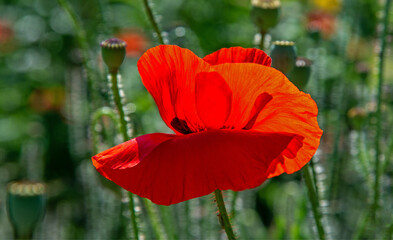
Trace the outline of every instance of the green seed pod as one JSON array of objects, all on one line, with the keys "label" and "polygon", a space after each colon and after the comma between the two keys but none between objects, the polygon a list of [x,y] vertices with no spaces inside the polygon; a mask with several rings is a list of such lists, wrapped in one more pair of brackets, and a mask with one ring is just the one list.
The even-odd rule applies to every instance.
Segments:
[{"label": "green seed pod", "polygon": [[295,65],[296,59],[296,53],[295,46],[294,42],[288,41],[277,41],[273,42],[272,47],[270,52],[270,56],[272,60],[272,66],[286,75],[292,70]]},{"label": "green seed pod", "polygon": [[8,185],[7,192],[8,190],[7,199],[7,210],[9,219],[14,229],[15,237],[17,239],[31,239],[34,229],[38,223],[42,220],[45,212],[46,202],[46,191],[44,183],[28,182],[13,182]]},{"label": "green seed pod", "polygon": [[312,61],[306,58],[302,57],[297,57],[295,65],[291,72],[289,72],[288,77],[291,82],[301,90],[305,90],[304,89],[307,84],[311,74],[311,69]]},{"label": "green seed pod", "polygon": [[270,29],[276,26],[279,20],[279,16],[280,8],[281,5],[279,0],[252,0],[252,6],[251,11],[250,13],[252,22],[257,26],[261,33],[265,33]]},{"label": "green seed pod", "polygon": [[106,40],[101,43],[102,56],[103,60],[108,67],[109,68],[109,72],[117,72],[119,68],[123,62],[126,54],[126,44],[127,43],[122,40],[116,38],[113,38]]}]

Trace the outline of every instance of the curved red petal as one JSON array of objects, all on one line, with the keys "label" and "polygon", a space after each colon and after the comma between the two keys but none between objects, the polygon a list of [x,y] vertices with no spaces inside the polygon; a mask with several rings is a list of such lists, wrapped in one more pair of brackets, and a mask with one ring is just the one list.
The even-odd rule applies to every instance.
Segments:
[{"label": "curved red petal", "polygon": [[230,48],[224,48],[219,50],[204,57],[203,60],[204,60],[212,65],[216,65],[226,63],[254,63],[264,65],[270,67],[271,63],[271,58],[263,51],[258,49],[252,48],[232,47]]},{"label": "curved red petal", "polygon": [[175,135],[157,133],[145,135],[135,138],[111,148],[100,153],[92,157],[93,164],[101,174],[110,180],[112,180],[110,176],[104,170],[103,172],[104,167],[112,169],[124,169],[131,168],[139,164],[142,159],[148,155],[160,144],[164,142],[172,139]]},{"label": "curved red petal", "polygon": [[309,95],[302,92],[297,93],[299,94],[276,94],[260,113],[252,129],[253,131],[270,132],[282,132],[304,136],[303,145],[299,150],[296,155],[288,155],[276,160],[269,170],[269,177],[273,177],[282,174],[283,172],[290,173],[297,171],[307,163],[315,153],[319,145],[322,131],[319,127],[317,120],[318,109],[316,104]]},{"label": "curved red petal", "polygon": [[[228,127],[233,127],[236,129],[242,129],[250,122],[257,112],[255,112],[256,110],[260,111],[265,108],[266,103],[277,93],[282,93],[295,94],[301,92],[281,73],[273,68],[255,64],[238,63],[214,65],[214,70],[218,72],[226,81],[229,87],[232,91],[232,96],[233,96],[231,113],[225,124]],[[257,101],[261,101],[260,105]]]},{"label": "curved red petal", "polygon": [[195,77],[200,72],[209,72],[210,65],[194,54],[190,50],[171,45],[161,45],[150,49],[138,60],[138,69],[144,85],[154,99],[157,105],[162,118],[167,125],[173,130],[178,133],[184,133],[195,132],[204,127],[197,115],[195,104]]},{"label": "curved red petal", "polygon": [[97,155],[93,157],[93,162],[99,172],[122,187],[140,196],[145,197],[158,204],[167,205],[206,195],[217,189],[225,190],[230,189],[237,191],[257,187],[268,178],[268,170],[272,168],[276,160],[288,156],[293,157],[302,146],[303,137],[292,134],[268,133],[261,133],[252,131],[214,130],[180,136],[164,134],[153,134],[145,135],[129,141]]},{"label": "curved red petal", "polygon": [[318,109],[315,103],[310,96],[300,91],[281,73],[273,68],[252,64],[222,64],[213,67],[227,82],[233,94],[233,101],[231,113],[225,124],[228,127],[232,126],[236,129],[249,129],[262,132],[271,132],[296,134],[304,137],[303,145],[296,156],[289,153],[282,157],[276,159],[269,170],[269,177],[277,176],[284,172],[288,173],[292,173],[298,170],[308,162],[317,150],[322,132],[318,125],[317,118]]},{"label": "curved red petal", "polygon": [[254,105],[251,111],[249,119],[246,125],[243,129],[248,130],[252,128],[259,114],[266,105],[267,103],[271,101],[273,97],[270,95],[266,93],[261,93],[256,99],[254,103]]},{"label": "curved red petal", "polygon": [[232,101],[232,92],[228,85],[222,77],[216,72],[203,72],[198,74],[197,75],[195,81],[195,95],[196,107],[199,117],[204,124],[207,129],[220,129],[224,123],[227,119],[230,113]]}]

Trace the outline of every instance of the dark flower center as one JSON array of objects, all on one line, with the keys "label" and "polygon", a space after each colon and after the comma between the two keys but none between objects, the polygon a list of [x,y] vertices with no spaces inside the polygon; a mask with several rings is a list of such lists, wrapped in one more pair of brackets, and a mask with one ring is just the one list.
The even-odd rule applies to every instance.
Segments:
[{"label": "dark flower center", "polygon": [[182,120],[176,117],[170,122],[171,126],[179,132],[183,134],[187,134],[192,133],[191,129],[190,129],[185,120]]},{"label": "dark flower center", "polygon": [[[257,98],[254,103],[254,105],[247,123],[242,129],[245,130],[250,130],[254,125],[256,121],[259,114],[267,104],[271,101],[273,97],[270,94],[266,93],[261,93]],[[205,129],[200,129],[196,131],[192,131],[190,127],[188,125],[186,120],[178,119],[180,118],[176,117],[172,119],[171,123],[170,123],[172,127],[182,134],[188,134],[192,133],[207,130]],[[224,126],[219,129],[235,129],[235,127],[233,126]]]}]

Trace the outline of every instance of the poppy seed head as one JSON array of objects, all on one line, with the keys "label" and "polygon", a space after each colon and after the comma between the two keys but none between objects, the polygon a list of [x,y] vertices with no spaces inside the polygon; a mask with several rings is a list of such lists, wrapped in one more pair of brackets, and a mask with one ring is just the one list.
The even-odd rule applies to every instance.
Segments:
[{"label": "poppy seed head", "polygon": [[273,44],[277,46],[293,46],[296,44],[292,41],[288,41],[283,40],[279,41],[274,41]]},{"label": "poppy seed head", "polygon": [[41,183],[37,182],[28,182],[23,181],[21,182],[14,182],[10,184],[8,188],[8,192],[15,195],[26,196],[30,196],[41,195],[45,193],[45,185]]},{"label": "poppy seed head", "polygon": [[270,52],[270,56],[272,59],[272,67],[273,67],[280,71],[285,75],[290,72],[295,65],[296,61],[296,57],[295,43],[291,41],[274,41]]},{"label": "poppy seed head", "polygon": [[125,48],[127,46],[126,42],[120,39],[116,38],[111,38],[106,40],[102,42],[101,42],[100,46],[104,48],[114,49],[118,49]]},{"label": "poppy seed head", "polygon": [[102,57],[105,63],[108,67],[110,72],[114,73],[115,71],[116,73],[123,62],[126,54],[126,42],[122,40],[115,38],[111,38],[107,40],[106,40],[101,43]]}]

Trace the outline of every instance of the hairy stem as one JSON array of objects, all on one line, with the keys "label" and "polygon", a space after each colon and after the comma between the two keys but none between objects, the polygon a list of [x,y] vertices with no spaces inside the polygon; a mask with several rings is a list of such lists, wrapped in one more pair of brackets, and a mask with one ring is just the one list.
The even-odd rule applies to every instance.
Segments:
[{"label": "hairy stem", "polygon": [[153,203],[149,200],[145,198],[143,198],[143,199],[145,206],[147,212],[151,221],[152,228],[154,233],[156,237],[156,239],[160,240],[165,239],[163,236],[163,234],[160,228],[160,223],[156,213],[154,209]]},{"label": "hairy stem", "polygon": [[157,35],[158,41],[161,43],[159,44],[164,44],[163,38],[160,30],[158,26],[158,24],[155,19],[151,8],[149,5],[148,0],[143,0],[143,3],[146,10],[146,12],[150,22],[151,22],[153,28]]},{"label": "hairy stem", "polygon": [[95,72],[93,68],[88,64],[90,58],[89,55],[89,49],[87,37],[86,33],[82,26],[81,22],[77,15],[70,5],[66,0],[57,0],[59,4],[67,14],[71,20],[73,25],[77,42],[81,50],[83,66],[86,71],[86,75],[89,87],[93,89],[92,93],[93,99],[98,99],[97,92],[95,87],[95,83],[98,77]]},{"label": "hairy stem", "polygon": [[168,238],[175,240],[179,239],[178,235],[175,230],[174,227],[175,223],[174,225],[173,215],[171,214],[170,207],[168,206],[164,206],[158,205],[159,209],[162,216],[162,222],[164,226]]},{"label": "hairy stem", "polygon": [[124,141],[128,141],[130,138],[127,128],[127,121],[125,118],[124,108],[123,106],[122,99],[120,95],[120,88],[119,90],[117,71],[114,71],[110,73],[110,76],[111,86],[114,102],[119,115],[120,127],[120,132],[122,135]]},{"label": "hairy stem", "polygon": [[379,62],[378,69],[378,89],[377,96],[376,125],[375,148],[375,170],[374,191],[374,195],[372,207],[371,212],[372,219],[375,219],[376,213],[379,207],[380,191],[380,180],[381,176],[380,165],[380,156],[381,148],[380,144],[381,132],[381,114],[382,92],[383,80],[384,64],[386,43],[386,39],[387,35],[389,19],[389,11],[391,3],[391,0],[386,0],[385,4],[383,20],[383,28],[380,40]]},{"label": "hairy stem", "polygon": [[321,220],[322,216],[319,209],[319,204],[317,194],[313,184],[311,175],[310,170],[308,166],[308,164],[306,164],[303,168],[302,170],[304,179],[307,187],[309,199],[310,201],[313,214],[319,237],[320,240],[324,240],[325,238],[325,233]]},{"label": "hairy stem", "polygon": [[313,157],[310,161],[310,166],[313,182],[314,187],[315,189],[316,195],[316,199],[319,203],[319,192],[318,185],[317,174],[315,168],[314,158]]},{"label": "hairy stem", "polygon": [[[121,132],[124,141],[128,141],[130,139],[130,135],[128,131],[127,120],[125,115],[124,110],[122,99],[120,92],[118,80],[118,75],[117,71],[111,71],[110,74],[111,82],[111,86],[113,94],[113,98],[119,115],[120,127]],[[153,230],[155,234],[157,239],[163,239],[163,235],[160,226],[157,214],[154,211],[153,204],[147,199],[143,198],[144,203],[146,207],[148,214],[152,224]],[[129,203],[132,221],[133,227],[137,230],[134,231],[136,239],[139,239],[138,228],[137,224],[133,194],[129,192],[130,203]],[[138,233],[138,238],[136,237]]]},{"label": "hairy stem", "polygon": [[[113,70],[110,74],[111,87],[114,101],[115,104],[119,115],[120,127],[120,131],[123,137],[123,141],[128,141],[130,138],[128,134],[127,127],[127,122],[125,118],[125,115],[122,101],[118,84],[118,75],[117,77],[118,72]],[[131,217],[132,226],[134,231],[134,237],[135,239],[139,239],[139,230],[137,222],[137,218],[135,210],[134,196],[130,191],[129,193],[129,206]]]},{"label": "hairy stem", "polygon": [[217,189],[217,190],[214,191],[215,199],[219,212],[218,216],[219,218],[220,223],[223,229],[224,229],[229,240],[234,240],[237,238],[236,237],[232,228],[229,217],[227,213],[227,212],[223,198],[222,191]]}]

